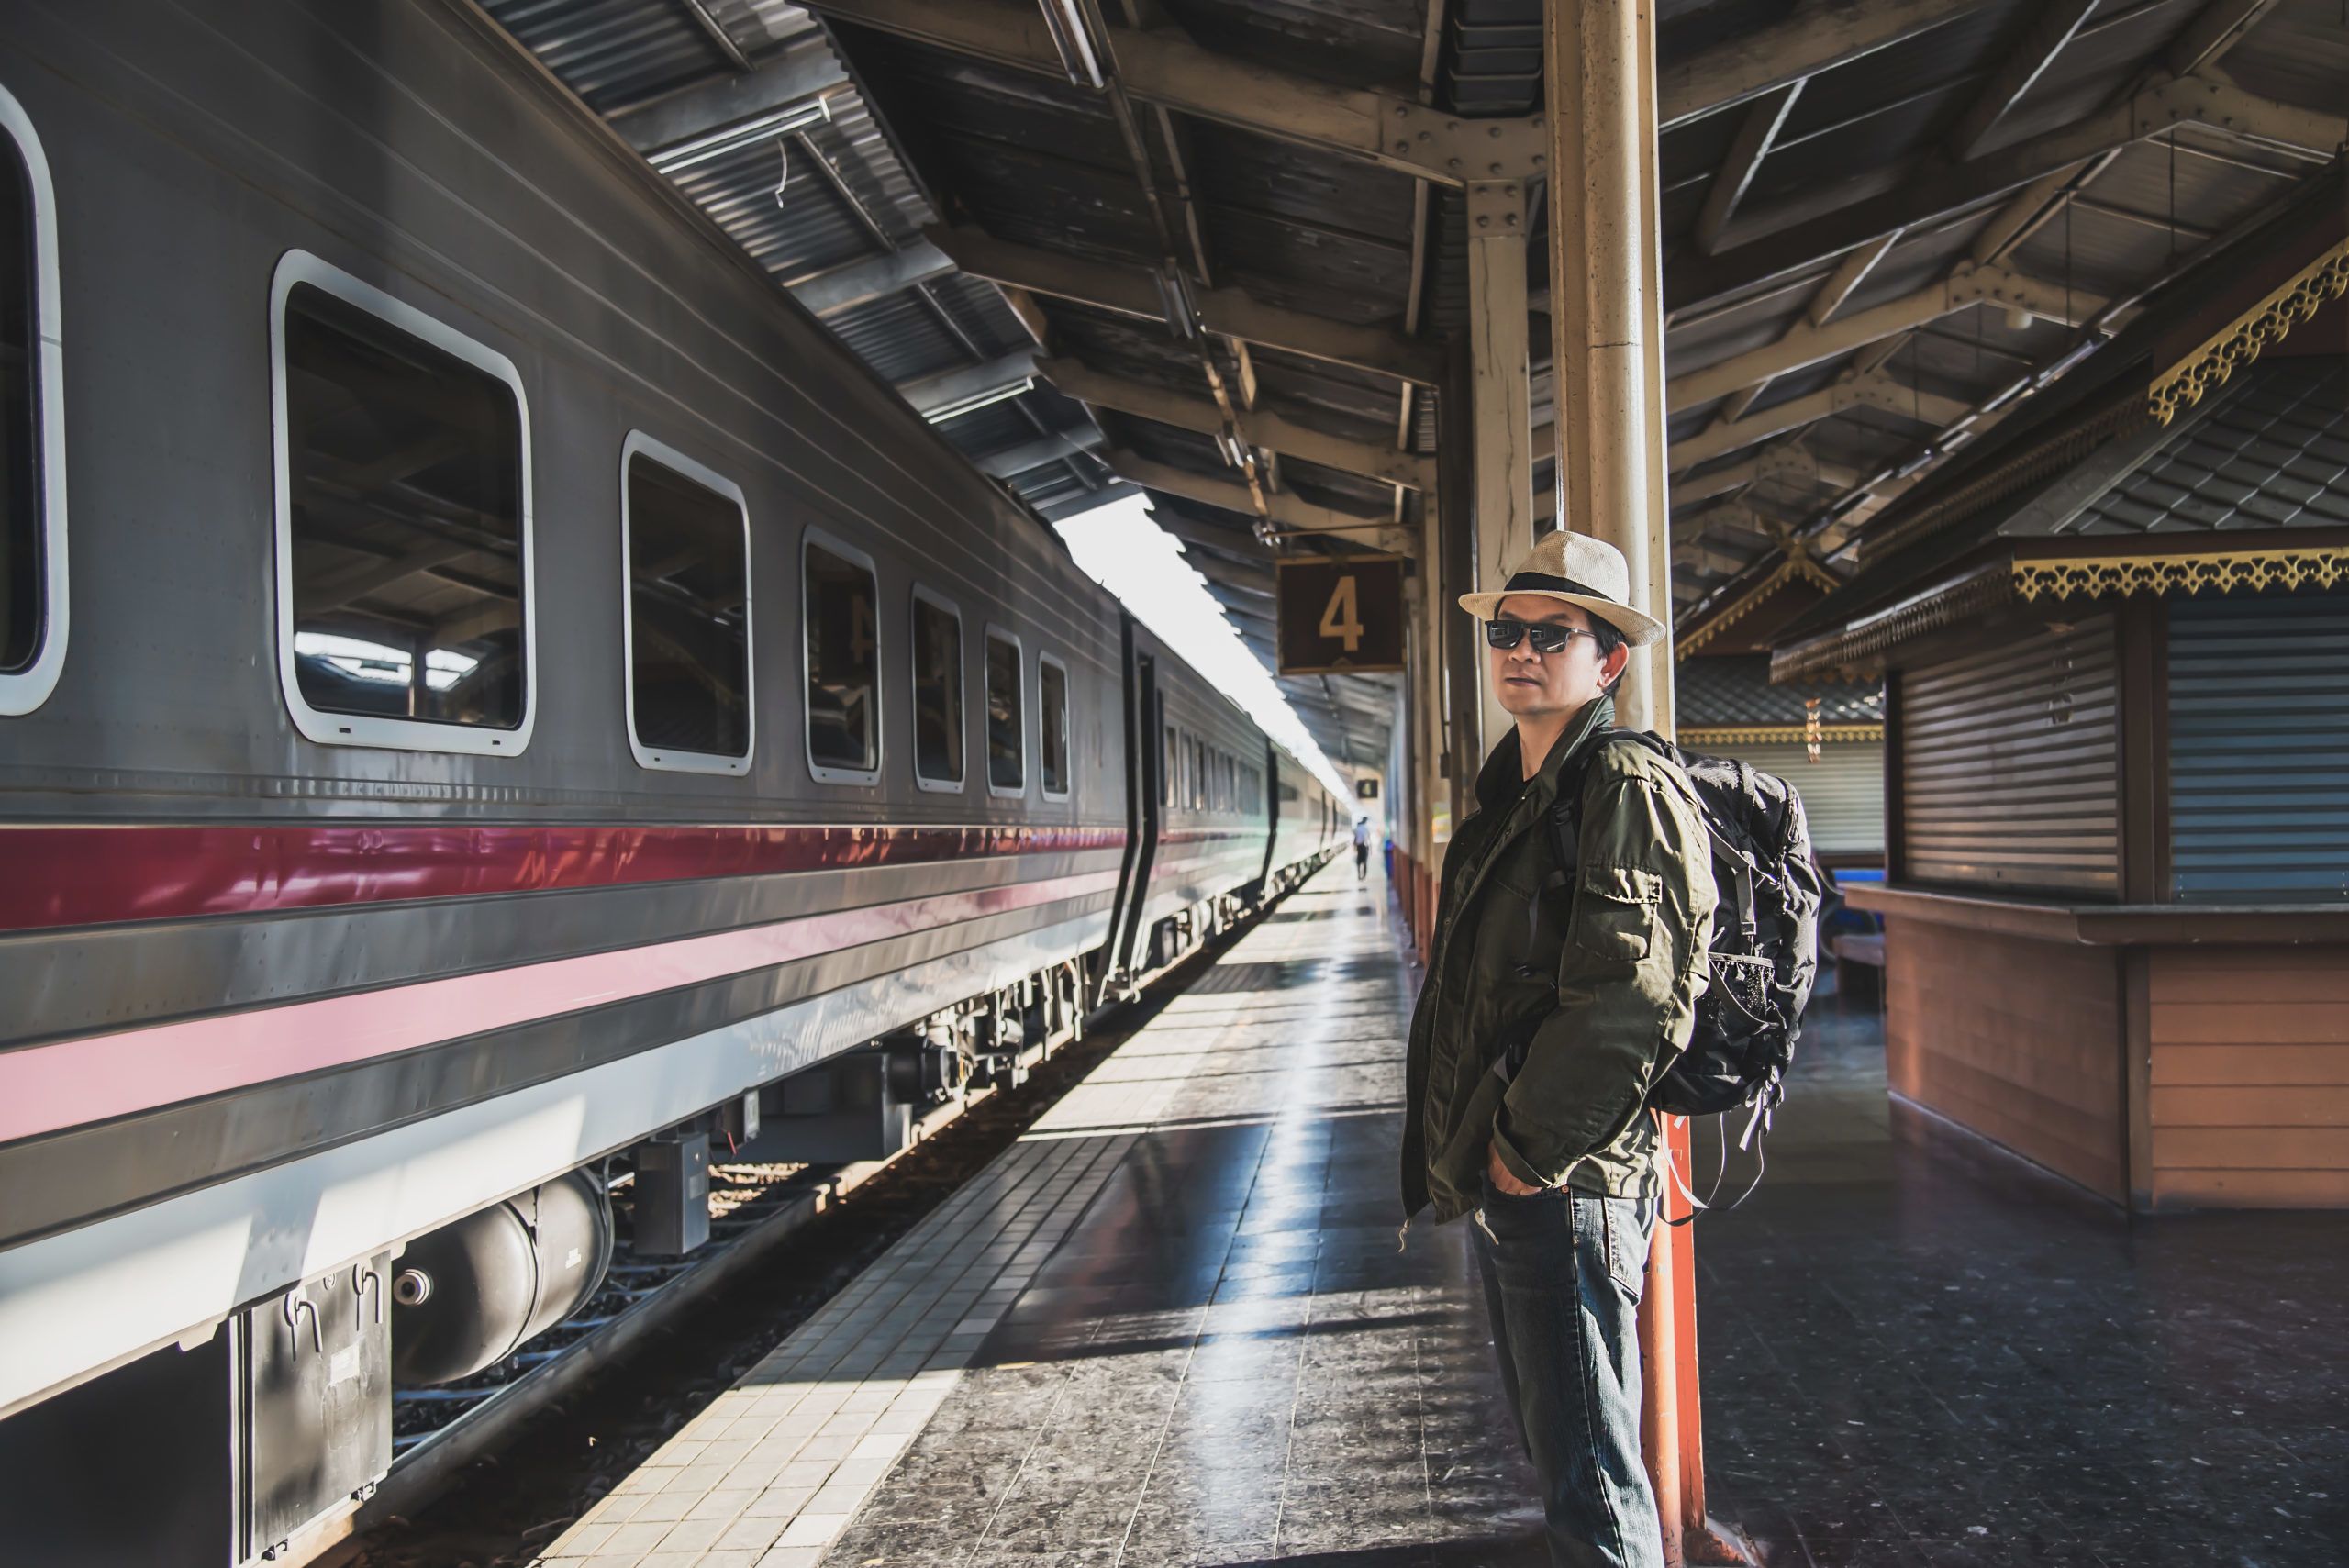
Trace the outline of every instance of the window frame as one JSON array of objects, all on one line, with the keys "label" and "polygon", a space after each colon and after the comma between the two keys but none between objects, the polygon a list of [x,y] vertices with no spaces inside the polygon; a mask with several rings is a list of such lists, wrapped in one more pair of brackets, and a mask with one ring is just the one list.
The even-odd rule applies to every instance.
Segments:
[{"label": "window frame", "polygon": [[[1039,790],[1043,800],[1063,802],[1072,797],[1074,770],[1072,684],[1069,667],[1062,658],[1040,651],[1037,661]],[[1050,708],[1044,698],[1043,671],[1047,665],[1060,672],[1062,698],[1059,709],[1063,744],[1063,786],[1057,791],[1051,787],[1044,728]]]},{"label": "window frame", "polygon": [[36,454],[42,473],[36,492],[42,566],[39,597],[40,636],[35,653],[24,669],[0,673],[0,717],[20,717],[39,708],[51,694],[61,675],[71,631],[61,306],[55,189],[44,147],[28,114],[5,87],[0,87],[0,128],[15,143],[27,172],[32,213],[33,311],[29,325],[34,337],[32,386]]},{"label": "window frame", "polygon": [[[983,702],[981,706],[987,759],[986,784],[989,795],[997,798],[1024,799],[1028,793],[1030,746],[1024,691],[1028,666],[1023,641],[1019,635],[994,622],[985,622],[983,627],[982,653]],[[992,717],[988,711],[986,681],[990,673],[990,662],[986,656],[988,642],[996,639],[1009,643],[1015,653],[1015,667],[1012,692],[1021,709],[1017,717],[1020,751],[1020,782],[1017,787],[1001,786],[995,783],[992,764]]]},{"label": "window frame", "polygon": [[[917,581],[911,586],[910,605],[927,604],[951,617],[954,622],[957,684],[961,710],[958,717],[962,737],[963,777],[951,783],[931,779],[922,772],[919,733],[919,712],[918,697],[908,714],[913,729],[912,772],[917,789],[930,793],[963,795],[967,793],[970,754],[968,724],[970,716],[967,678],[966,620],[957,602]],[[909,696],[919,682],[918,612],[908,607]]]},{"label": "window frame", "polygon": [[[631,429],[622,442],[619,464],[620,553],[623,649],[623,692],[627,739],[637,764],[649,770],[735,776],[748,774],[756,753],[758,735],[756,689],[755,600],[750,522],[745,494],[738,484],[641,429]],[[678,749],[654,750],[643,744],[638,732],[634,683],[634,616],[630,463],[641,455],[678,475],[732,502],[742,526],[742,546],[746,748],[741,757]]]},{"label": "window frame", "polygon": [[[520,372],[512,360],[430,315],[308,251],[294,248],[282,255],[273,273],[270,306],[275,610],[280,691],[298,732],[315,743],[454,754],[519,756],[529,745],[539,711],[538,612],[533,503],[533,446],[528,397]],[[373,715],[346,714],[313,708],[301,693],[296,671],[286,346],[287,305],[294,288],[306,284],[507,384],[516,401],[518,440],[519,585],[525,667],[520,723],[509,729]]]},{"label": "window frame", "polygon": [[[885,763],[885,636],[878,567],[872,554],[847,543],[828,530],[812,525],[803,529],[799,550],[798,695],[802,712],[803,755],[813,781],[823,784],[871,786],[879,784]],[[843,768],[819,762],[813,752],[812,711],[807,701],[812,675],[807,640],[807,592],[810,578],[807,557],[810,548],[821,548],[840,559],[864,569],[873,585],[874,636],[873,639],[874,766],[868,770]]]}]

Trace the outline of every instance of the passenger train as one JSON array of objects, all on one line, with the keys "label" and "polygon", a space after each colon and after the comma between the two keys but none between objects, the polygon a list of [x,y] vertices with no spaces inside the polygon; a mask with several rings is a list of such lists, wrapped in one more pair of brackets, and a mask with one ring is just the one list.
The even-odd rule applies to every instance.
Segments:
[{"label": "passenger train", "polygon": [[379,1465],[401,1316],[433,1283],[400,1262],[478,1214],[514,1214],[526,1260],[564,1193],[597,1210],[607,1165],[668,1171],[697,1136],[778,1138],[807,1074],[884,1051],[938,1096],[1142,980],[1327,859],[1343,838],[1344,805],[1074,567],[1050,530],[983,476],[526,53],[462,0],[342,4],[17,0],[0,25],[0,479],[7,512],[0,651],[0,1483],[10,1552],[31,1550],[41,1456],[102,1426],[119,1465],[226,1473],[145,1498],[193,1548],[136,1561],[242,1562],[266,1552]]}]

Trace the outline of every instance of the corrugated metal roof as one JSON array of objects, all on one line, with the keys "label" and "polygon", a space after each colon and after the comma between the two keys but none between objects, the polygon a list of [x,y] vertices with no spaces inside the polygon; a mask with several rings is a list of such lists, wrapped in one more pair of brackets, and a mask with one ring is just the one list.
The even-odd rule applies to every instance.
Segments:
[{"label": "corrugated metal roof", "polygon": [[607,115],[732,66],[722,48],[680,6],[633,0],[483,0],[484,9],[593,107]]}]

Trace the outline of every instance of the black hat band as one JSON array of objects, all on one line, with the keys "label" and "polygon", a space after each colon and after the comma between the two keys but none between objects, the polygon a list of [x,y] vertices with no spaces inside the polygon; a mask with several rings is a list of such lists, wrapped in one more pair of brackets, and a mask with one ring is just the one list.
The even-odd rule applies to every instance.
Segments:
[{"label": "black hat band", "polygon": [[1546,591],[1570,593],[1611,603],[1621,603],[1615,596],[1589,585],[1564,577],[1531,572],[1520,572],[1510,575],[1502,588],[1503,594],[1528,591]]}]

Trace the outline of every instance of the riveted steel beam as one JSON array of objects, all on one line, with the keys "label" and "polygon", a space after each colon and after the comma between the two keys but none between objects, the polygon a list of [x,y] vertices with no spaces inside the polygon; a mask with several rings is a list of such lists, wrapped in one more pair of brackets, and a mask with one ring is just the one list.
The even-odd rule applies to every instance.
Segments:
[{"label": "riveted steel beam", "polygon": [[1723,397],[1758,382],[1840,357],[1895,334],[1979,304],[2030,310],[2033,314],[2076,326],[2092,317],[2105,303],[2102,297],[2054,286],[2006,268],[1963,262],[1943,282],[1822,326],[1802,319],[1777,340],[1668,382],[1667,406],[1676,411]]},{"label": "riveted steel beam", "polygon": [[[1532,178],[1542,172],[1547,144],[1539,116],[1501,119],[1462,119],[1398,95],[1329,83],[1202,48],[1172,28],[1146,30],[1113,25],[1101,29],[1121,88],[1133,98],[1278,139],[1375,163],[1420,178],[1457,186],[1475,178]],[[1020,0],[809,0],[808,10],[1015,69],[1064,78],[1067,70],[1039,7]]]},{"label": "riveted steel beam", "polygon": [[1328,435],[1261,410],[1237,410],[1229,423],[1216,402],[1108,374],[1073,360],[1059,359],[1039,361],[1035,372],[1068,397],[1097,406],[1126,413],[1202,434],[1216,435],[1235,425],[1240,440],[1290,458],[1425,492],[1434,487],[1434,462],[1380,444]]},{"label": "riveted steel beam", "polygon": [[[1432,385],[1443,373],[1441,350],[1382,328],[1344,323],[1263,303],[1235,288],[1192,290],[1206,330],[1315,359]],[[972,226],[934,226],[926,231],[931,241],[965,272],[1003,285],[1152,320],[1164,320],[1167,299],[1152,267],[1092,261],[998,239]]]}]

